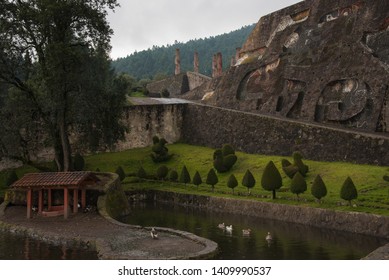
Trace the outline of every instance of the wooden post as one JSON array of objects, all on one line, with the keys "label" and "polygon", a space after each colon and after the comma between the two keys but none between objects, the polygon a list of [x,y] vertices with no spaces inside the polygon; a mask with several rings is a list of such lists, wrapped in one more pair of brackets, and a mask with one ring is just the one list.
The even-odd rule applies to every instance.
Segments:
[{"label": "wooden post", "polygon": [[49,187],[48,192],[48,211],[51,211],[52,209],[52,191]]},{"label": "wooden post", "polygon": [[86,207],[86,191],[87,190],[83,189],[81,191],[81,205],[82,209],[85,209]]},{"label": "wooden post", "polygon": [[69,216],[69,196],[68,198],[69,194],[68,190],[65,186],[64,191],[64,217],[66,220]]},{"label": "wooden post", "polygon": [[27,218],[29,219],[33,216],[31,215],[32,213],[32,189],[28,189],[27,198]]},{"label": "wooden post", "polygon": [[73,213],[77,213],[78,211],[78,189],[74,189],[73,192]]},{"label": "wooden post", "polygon": [[38,213],[41,214],[42,214],[43,208],[43,189],[40,189],[39,192],[38,207]]}]

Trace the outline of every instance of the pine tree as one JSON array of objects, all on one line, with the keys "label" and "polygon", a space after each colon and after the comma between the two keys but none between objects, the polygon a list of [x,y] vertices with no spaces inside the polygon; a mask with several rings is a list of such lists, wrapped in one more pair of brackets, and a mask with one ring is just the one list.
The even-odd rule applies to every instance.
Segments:
[{"label": "pine tree", "polygon": [[327,195],[327,189],[325,184],[320,175],[317,175],[313,182],[311,190],[312,195],[317,199],[318,199],[320,203],[321,199]]},{"label": "pine tree", "polygon": [[191,181],[190,175],[185,165],[184,165],[181,172],[179,181],[182,183],[186,184],[185,185]]},{"label": "pine tree", "polygon": [[270,191],[272,191],[272,199],[276,199],[276,190],[282,187],[282,178],[280,174],[273,161],[270,161],[265,168],[262,175],[261,184],[264,189]]},{"label": "pine tree", "polygon": [[218,178],[214,170],[215,169],[210,169],[210,171],[208,173],[206,181],[206,184],[211,185],[212,191],[213,193],[214,191],[214,187],[218,182]]},{"label": "pine tree", "polygon": [[237,185],[238,187],[238,182],[235,176],[233,175],[235,174],[231,174],[228,180],[227,184],[228,188],[232,189],[232,193],[234,194],[234,189]]},{"label": "pine tree", "polygon": [[299,194],[303,193],[307,190],[307,186],[306,182],[304,178],[299,171],[294,176],[291,182],[291,186],[290,189],[292,193],[296,194],[299,199]]},{"label": "pine tree", "polygon": [[351,207],[351,202],[352,200],[357,198],[358,196],[357,190],[351,178],[349,177],[348,177],[343,184],[340,193],[340,197],[345,200],[349,202],[349,203]]},{"label": "pine tree", "polygon": [[193,184],[197,186],[197,187],[202,184],[202,179],[198,171],[197,170],[193,178]]},{"label": "pine tree", "polygon": [[255,187],[256,181],[254,177],[250,171],[251,170],[247,170],[243,178],[242,183],[243,186],[247,187],[249,196],[251,193],[251,188]]}]

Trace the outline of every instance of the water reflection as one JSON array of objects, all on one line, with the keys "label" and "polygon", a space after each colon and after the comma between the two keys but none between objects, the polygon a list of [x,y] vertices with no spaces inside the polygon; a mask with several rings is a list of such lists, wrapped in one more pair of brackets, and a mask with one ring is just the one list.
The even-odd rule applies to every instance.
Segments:
[{"label": "water reflection", "polygon": [[[145,226],[155,226],[168,227],[188,231],[200,236],[210,239],[218,243],[220,250],[215,259],[265,259],[274,260],[278,259],[295,260],[310,260],[343,259],[350,260],[362,258],[380,246],[385,245],[385,240],[367,236],[329,230],[289,223],[238,215],[208,212],[194,208],[153,202],[147,203],[139,202],[132,205],[132,213],[128,216],[122,218],[123,222]],[[231,233],[218,227],[222,223],[234,226]],[[250,236],[243,235],[242,229],[251,229]],[[268,232],[272,234],[272,239],[269,243],[266,238]]]}]

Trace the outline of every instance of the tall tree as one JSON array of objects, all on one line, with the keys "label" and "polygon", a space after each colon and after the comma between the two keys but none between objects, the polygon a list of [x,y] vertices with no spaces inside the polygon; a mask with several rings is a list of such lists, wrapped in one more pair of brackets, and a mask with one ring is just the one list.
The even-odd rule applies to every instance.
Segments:
[{"label": "tall tree", "polygon": [[41,121],[45,133],[48,137],[49,143],[54,149],[58,170],[70,170],[72,166],[71,158],[72,150],[70,138],[70,129],[81,143],[88,143],[88,148],[95,149],[103,144],[110,146],[114,144],[118,138],[124,135],[124,128],[119,124],[120,110],[123,104],[126,87],[125,79],[115,78],[109,62],[110,38],[113,33],[106,19],[108,9],[114,10],[118,5],[116,0],[0,0],[0,76],[0,80],[13,88],[13,99],[17,94],[28,100],[28,105],[34,109],[34,121]]}]

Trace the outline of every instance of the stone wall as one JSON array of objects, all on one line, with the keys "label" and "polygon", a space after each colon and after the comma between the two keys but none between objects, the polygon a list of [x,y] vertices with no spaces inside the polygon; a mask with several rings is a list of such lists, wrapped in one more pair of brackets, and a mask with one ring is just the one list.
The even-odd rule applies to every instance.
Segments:
[{"label": "stone wall", "polygon": [[341,129],[295,121],[284,118],[279,118],[227,109],[208,106],[193,103],[187,105],[184,116],[182,136],[186,143],[216,148],[226,143],[230,143],[238,150],[250,153],[285,156],[289,156],[295,151],[301,151],[306,158],[314,160],[333,161],[344,161],[371,164],[389,165],[389,137],[385,134],[369,134],[352,130]]}]

